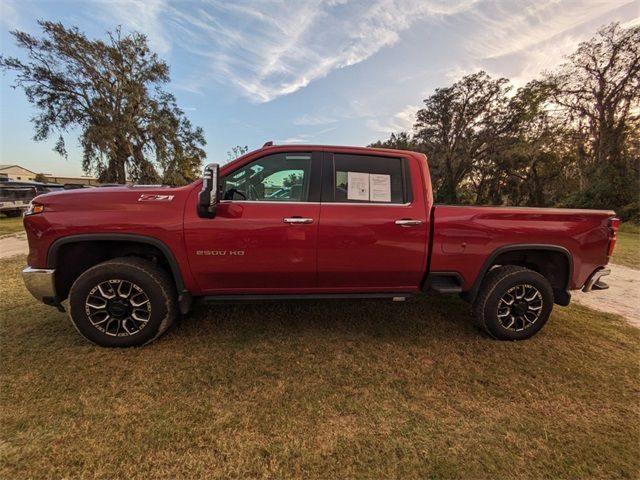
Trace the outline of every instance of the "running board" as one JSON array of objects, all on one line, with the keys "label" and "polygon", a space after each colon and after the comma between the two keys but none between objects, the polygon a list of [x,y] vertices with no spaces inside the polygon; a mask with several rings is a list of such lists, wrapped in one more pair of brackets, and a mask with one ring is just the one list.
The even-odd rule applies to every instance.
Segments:
[{"label": "running board", "polygon": [[390,299],[393,301],[404,301],[414,296],[413,293],[330,293],[326,294],[246,294],[212,295],[200,297],[200,300],[208,303],[225,302],[234,302],[271,301],[308,300],[343,299]]},{"label": "running board", "polygon": [[461,293],[462,291],[463,278],[458,272],[437,272],[429,274],[425,283],[425,289],[430,289],[440,293]]}]

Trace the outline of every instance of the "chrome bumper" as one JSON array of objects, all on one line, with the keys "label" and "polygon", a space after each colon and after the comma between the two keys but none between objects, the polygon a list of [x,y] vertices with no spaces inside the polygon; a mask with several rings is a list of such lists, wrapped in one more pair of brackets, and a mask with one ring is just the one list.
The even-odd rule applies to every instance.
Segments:
[{"label": "chrome bumper", "polygon": [[55,269],[40,269],[28,267],[22,270],[23,280],[27,289],[36,299],[45,303],[50,304],[54,301],[56,296],[54,278]]},{"label": "chrome bumper", "polygon": [[593,290],[604,290],[610,287],[605,283],[600,281],[601,277],[609,275],[611,272],[611,270],[607,268],[602,268],[595,271],[589,278],[585,284],[582,290],[584,292],[589,292]]}]

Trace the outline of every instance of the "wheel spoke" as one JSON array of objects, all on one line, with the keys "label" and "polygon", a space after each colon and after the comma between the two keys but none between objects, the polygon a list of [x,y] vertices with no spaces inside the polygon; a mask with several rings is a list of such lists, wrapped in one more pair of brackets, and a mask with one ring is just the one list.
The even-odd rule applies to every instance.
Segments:
[{"label": "wheel spoke", "polygon": [[128,298],[131,294],[133,288],[133,284],[130,282],[122,281],[119,285],[117,291],[118,296],[122,298]]},{"label": "wheel spoke", "polygon": [[[143,311],[139,310],[134,310],[134,311],[131,316],[134,320],[145,323],[149,321],[149,317],[148,312]],[[142,312],[146,314],[147,314],[147,318],[142,318],[140,317],[138,312]]]},{"label": "wheel spoke", "polygon": [[134,307],[137,308],[148,303],[149,301],[148,297],[142,292],[141,292],[132,296],[130,300],[130,304]]},{"label": "wheel spoke", "polygon": [[86,305],[92,308],[97,309],[105,309],[107,306],[107,301],[103,298],[95,296],[91,296],[92,302],[102,302],[102,304],[90,303],[87,299]]},{"label": "wheel spoke", "polygon": [[[98,285],[98,289],[100,293],[104,299],[111,299],[115,297],[116,295],[113,291],[113,289],[109,283],[105,282]],[[106,285],[109,291],[105,291],[105,285]]]},{"label": "wheel spoke", "polygon": [[[110,316],[107,311],[99,311],[101,312],[96,312],[94,315],[89,317],[91,322],[94,326],[99,325],[109,320]],[[104,314],[104,318],[100,319],[97,319],[97,321],[94,321],[93,317],[96,317],[102,314]]]},{"label": "wheel spoke", "polygon": [[508,329],[509,329],[514,325],[515,321],[515,317],[512,316],[509,318],[510,322],[509,324],[504,327]]},{"label": "wheel spoke", "polygon": [[128,319],[124,319],[122,322],[122,326],[125,331],[126,331],[128,335],[130,335],[135,332],[130,331],[127,327],[126,324]]}]

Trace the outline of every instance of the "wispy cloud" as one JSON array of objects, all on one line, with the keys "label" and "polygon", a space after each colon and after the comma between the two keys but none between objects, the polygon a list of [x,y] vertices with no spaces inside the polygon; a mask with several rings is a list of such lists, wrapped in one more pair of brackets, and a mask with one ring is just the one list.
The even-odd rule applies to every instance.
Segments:
[{"label": "wispy cloud", "polygon": [[455,14],[468,9],[478,0],[372,0],[368,2],[349,2],[337,0],[301,0],[294,2],[283,0],[271,0],[262,2],[211,0],[206,4],[183,11],[177,3],[172,13],[173,26],[179,34],[174,37],[186,51],[201,57],[211,76],[230,81],[245,96],[257,103],[270,101],[281,96],[293,93],[335,70],[362,62],[384,48],[396,44],[401,33],[423,18]]},{"label": "wispy cloud", "polygon": [[[454,59],[441,72],[442,86],[453,83],[465,75],[484,70],[495,77],[507,76],[516,87],[523,86],[527,82],[539,76],[542,71],[553,68],[563,61],[563,56],[574,52],[579,42],[591,37],[599,25],[607,22],[606,16],[630,4],[629,0],[524,0],[516,3],[510,0],[481,1],[453,19],[451,25],[452,30],[468,32],[461,39],[461,47],[466,54]],[[412,129],[418,105],[404,105],[393,114],[377,113],[366,120],[366,127],[375,132],[387,135],[391,133]],[[433,89],[422,93],[423,99],[433,93]]]},{"label": "wispy cloud", "polygon": [[311,132],[302,133],[282,139],[275,140],[276,143],[282,143],[286,144],[297,143],[308,143],[312,140],[324,134],[334,131],[338,127],[331,127],[323,129],[317,131]]},{"label": "wispy cloud", "polygon": [[143,33],[147,36],[151,48],[158,53],[163,54],[169,53],[172,45],[169,36],[163,23],[167,19],[163,17],[169,12],[169,5],[167,0],[99,0],[99,4],[101,5],[100,14],[112,18],[118,24],[129,30],[134,30]]},{"label": "wispy cloud", "polygon": [[531,49],[543,42],[564,33],[568,33],[586,23],[594,20],[611,11],[630,3],[629,0],[565,0],[561,2],[556,0],[529,0],[516,3],[508,0],[502,0],[483,5],[475,10],[474,21],[481,25],[484,33],[468,40],[467,47],[475,56],[486,58],[495,58]]},{"label": "wispy cloud", "polygon": [[468,72],[482,67],[491,73],[492,68],[499,70],[507,66],[512,70],[519,70],[510,77],[518,87],[539,75],[541,71],[553,68],[562,61],[564,56],[574,51],[579,42],[591,37],[598,26],[610,20],[606,20],[606,16],[626,6],[638,13],[638,1],[620,0],[523,0],[516,5],[512,0],[499,0],[478,5],[467,17],[468,22],[481,27],[479,33],[471,36],[465,42],[466,50],[470,55],[465,64],[457,65],[456,69]]},{"label": "wispy cloud", "polygon": [[318,114],[305,114],[298,117],[293,120],[294,125],[304,126],[325,125],[337,122],[340,118],[335,116],[331,116]]},{"label": "wispy cloud", "polygon": [[390,116],[388,120],[382,122],[379,118],[373,119],[373,118],[366,121],[366,125],[370,130],[387,135],[403,131],[411,130],[415,121],[416,113],[419,108],[417,105],[406,105],[405,107]]},{"label": "wispy cloud", "polygon": [[18,3],[14,0],[2,0],[0,3],[0,22],[8,28],[12,30],[20,28],[20,16],[18,12]]}]

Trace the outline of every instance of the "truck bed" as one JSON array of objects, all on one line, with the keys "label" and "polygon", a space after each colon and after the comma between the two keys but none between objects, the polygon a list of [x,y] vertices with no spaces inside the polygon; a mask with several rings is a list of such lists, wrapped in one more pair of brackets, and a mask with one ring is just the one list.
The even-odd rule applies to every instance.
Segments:
[{"label": "truck bed", "polygon": [[477,288],[477,280],[483,277],[485,267],[491,264],[496,257],[510,250],[524,249],[557,251],[560,260],[565,256],[569,270],[567,290],[580,289],[593,271],[607,262],[607,251],[609,243],[609,219],[614,216],[614,211],[508,207],[438,206],[432,207],[432,244],[429,269],[430,273],[443,272],[454,272],[460,275],[461,291],[468,292]]}]

